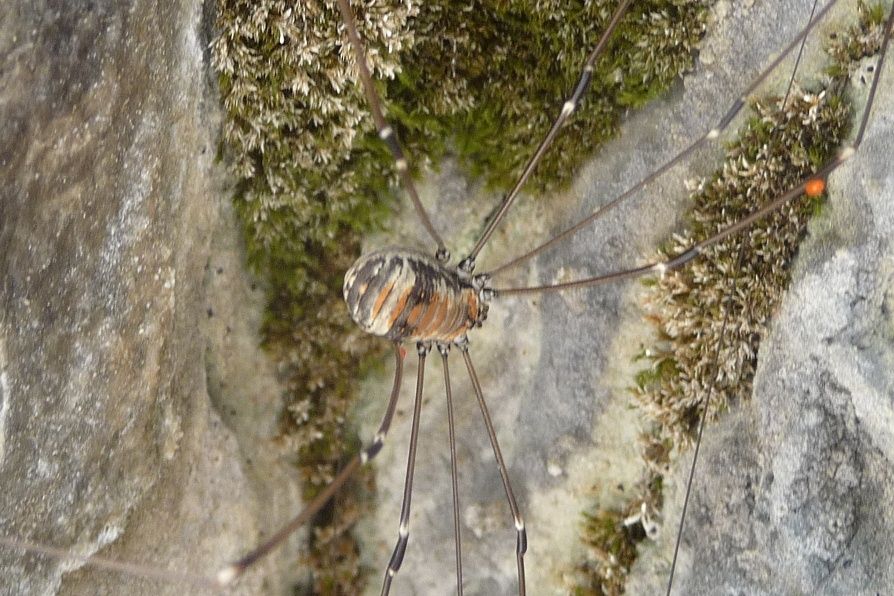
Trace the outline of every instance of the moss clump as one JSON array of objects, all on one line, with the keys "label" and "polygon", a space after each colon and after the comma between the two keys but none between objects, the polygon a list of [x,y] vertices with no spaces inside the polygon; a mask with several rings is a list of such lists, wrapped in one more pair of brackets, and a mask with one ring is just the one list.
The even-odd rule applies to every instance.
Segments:
[{"label": "moss clump", "polygon": [[[392,170],[385,151],[369,135],[356,132],[369,129],[367,104],[353,77],[351,59],[342,50],[337,11],[327,3],[272,1],[248,2],[220,0],[217,23],[220,33],[211,48],[228,117],[224,129],[227,153],[239,184],[235,200],[244,229],[250,262],[267,284],[268,306],[263,330],[266,348],[278,364],[287,388],[288,417],[283,421],[281,439],[284,452],[297,458],[307,499],[329,483],[348,455],[354,436],[344,424],[362,359],[375,345],[358,331],[346,316],[340,295],[341,276],[360,250],[360,233],[384,218],[386,203],[375,198],[388,185]],[[316,518],[305,565],[313,569],[313,593],[358,593],[364,584],[357,547],[348,530],[361,512],[355,500],[339,498]],[[370,65],[376,77],[392,78],[400,59],[398,53],[414,40],[406,22],[413,13],[406,4],[398,1],[370,6],[360,20],[362,33],[379,52],[370,52]],[[358,484],[371,481],[368,470],[348,491],[357,492]]]},{"label": "moss clump", "polygon": [[[511,185],[560,110],[561,105],[578,80],[586,56],[598,40],[617,5],[617,0],[597,0],[590,2],[539,2],[516,0],[505,2],[483,1],[434,3],[421,10],[415,24],[416,42],[403,65],[394,100],[408,116],[429,123],[428,113],[439,117],[439,126],[415,125],[403,138],[416,137],[420,132],[434,139],[452,139],[452,147],[471,173],[500,188]],[[569,180],[579,165],[604,141],[615,134],[620,117],[627,108],[639,106],[663,91],[691,64],[695,47],[704,32],[707,0],[649,0],[632,6],[614,34],[608,53],[597,64],[590,91],[535,173],[530,189],[544,190]],[[443,57],[434,63],[431,56]]]},{"label": "moss clump", "polygon": [[656,521],[662,506],[662,473],[669,454],[668,445],[654,442],[650,445],[654,463],[662,462],[661,471],[652,470],[634,491],[639,495],[619,509],[606,509],[584,514],[582,537],[587,553],[586,558],[575,570],[577,581],[574,591],[575,596],[611,596],[623,594],[628,574],[637,556],[637,545],[648,537],[654,537],[658,530]]},{"label": "moss clump", "polygon": [[[708,416],[712,418],[729,404],[750,396],[760,339],[790,280],[790,265],[805,230],[807,220],[817,207],[814,200],[803,199],[790,202],[749,230],[717,244],[689,266],[644,283],[646,318],[655,325],[658,343],[642,352],[650,367],[636,375],[634,394],[653,424],[643,451],[647,472],[641,495],[620,511],[628,511],[642,502],[661,503],[661,479],[672,452],[680,452],[695,438],[705,402],[710,395]],[[827,49],[833,61],[825,80],[809,93],[794,88],[785,105],[780,97],[753,102],[751,117],[728,148],[725,161],[711,178],[698,182],[686,230],[676,235],[658,258],[668,258],[713,235],[787,191],[828,161],[849,130],[852,112],[845,96],[849,75],[860,59],[879,52],[883,11],[860,4],[860,23],[832,37]],[[606,552],[620,542],[625,557],[616,556],[614,566],[593,565],[605,556],[592,557],[586,564],[596,576],[588,584],[605,586],[603,593],[623,594],[624,586],[617,578],[627,574],[636,554],[629,556],[630,532],[616,523],[614,536],[607,521],[619,519],[618,509],[593,513],[588,519],[601,520],[601,525],[585,524],[583,532],[588,545],[597,539]]]},{"label": "moss clump", "polygon": [[[393,169],[389,154],[376,137],[361,89],[356,83],[354,58],[342,35],[339,15],[332,0],[293,2],[285,0],[220,0],[212,54],[227,115],[224,131],[226,153],[238,182],[235,201],[244,229],[250,263],[266,283],[269,304],[263,330],[266,348],[278,363],[288,389],[288,417],[282,423],[281,443],[299,464],[309,498],[329,482],[357,440],[344,423],[360,370],[377,344],[357,330],[346,315],[341,299],[342,274],[359,253],[363,232],[382,225],[392,202]],[[585,56],[604,27],[617,1],[539,2],[533,0],[417,3],[406,0],[370,0],[357,4],[358,24],[385,107],[415,165],[437,162],[450,150],[476,175],[486,175],[490,185],[503,186],[516,176],[576,81]],[[534,190],[561,184],[600,142],[612,134],[623,111],[656,95],[690,64],[693,46],[704,30],[705,0],[651,0],[634,5],[616,35],[612,51],[599,63],[592,90],[531,183]],[[313,591],[320,593],[358,593],[364,584],[356,546],[347,532],[360,512],[358,503],[342,496],[316,519],[307,563],[313,568]]]},{"label": "moss clump", "polygon": [[[655,324],[659,342],[646,353],[652,369],[638,378],[636,392],[641,405],[660,426],[659,436],[671,438],[676,446],[683,446],[694,437],[705,395],[711,394],[710,418],[733,401],[750,396],[759,340],[790,279],[789,267],[815,204],[807,199],[790,202],[749,230],[711,247],[704,256],[683,269],[671,272],[648,286],[643,300],[648,319]],[[754,102],[751,116],[736,140],[729,145],[724,165],[709,179],[698,182],[687,230],[675,235],[670,246],[661,252],[661,259],[677,255],[696,243],[715,234],[791,188],[830,159],[848,131],[852,111],[844,96],[848,74],[855,60],[879,51],[880,15],[863,7],[861,24],[832,39],[833,65],[826,80],[811,93],[794,89],[783,107],[780,97]]]},{"label": "moss clump", "polygon": [[[660,425],[659,437],[666,435],[681,447],[695,436],[705,396],[711,393],[710,417],[731,402],[750,395],[758,345],[765,326],[781,298],[790,278],[789,266],[814,206],[809,200],[792,201],[743,234],[736,235],[708,249],[704,256],[685,268],[668,273],[647,290],[644,304],[649,320],[656,325],[659,343],[647,352],[652,372],[639,377],[636,394],[644,410]],[[687,230],[676,235],[661,259],[680,254],[692,245],[723,230],[792,187],[831,158],[845,134],[850,117],[849,107],[831,86],[814,93],[794,92],[784,108],[778,98],[753,103],[753,115],[730,146],[723,167],[708,181],[699,182]]]}]

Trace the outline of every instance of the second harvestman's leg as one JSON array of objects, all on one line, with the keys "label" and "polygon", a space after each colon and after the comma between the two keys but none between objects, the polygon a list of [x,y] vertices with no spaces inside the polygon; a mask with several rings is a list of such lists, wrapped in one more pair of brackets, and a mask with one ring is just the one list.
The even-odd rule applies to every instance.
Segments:
[{"label": "second harvestman's leg", "polygon": [[525,586],[524,555],[527,549],[527,539],[525,525],[512,489],[508,473],[498,442],[493,424],[490,417],[477,375],[472,364],[468,351],[468,344],[457,344],[462,352],[464,361],[471,379],[497,463],[503,484],[513,517],[517,535],[517,560],[519,587],[519,596],[525,596]]},{"label": "second harvestman's leg", "polygon": [[430,349],[430,344],[419,342],[416,347],[419,358],[416,390],[407,465],[403,498],[402,502],[399,526],[399,536],[384,576],[381,594],[385,596],[389,593],[393,578],[400,568],[406,551],[409,535],[409,520],[416,452],[419,427],[424,379],[424,369],[427,355]]},{"label": "second harvestman's leg", "polygon": [[453,406],[448,364],[449,345],[438,344],[438,349],[442,357],[445,380],[449,438],[453,500],[453,511],[455,542],[456,571],[457,583],[457,595],[462,596],[462,572],[461,539],[460,529],[457,460],[456,456]]}]

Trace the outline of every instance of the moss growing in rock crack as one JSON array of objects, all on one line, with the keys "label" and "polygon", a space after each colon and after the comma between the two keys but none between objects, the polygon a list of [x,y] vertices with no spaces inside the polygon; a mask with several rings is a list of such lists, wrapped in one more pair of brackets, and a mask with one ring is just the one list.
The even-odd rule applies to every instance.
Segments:
[{"label": "moss growing in rock crack", "polygon": [[[623,594],[629,571],[637,556],[637,545],[647,537],[654,536],[658,529],[655,521],[663,504],[662,487],[663,477],[661,471],[652,469],[636,489],[638,497],[630,501],[621,509],[606,509],[584,514],[582,537],[587,558],[576,568],[576,575],[579,579],[574,589],[575,596],[596,596]],[[653,438],[646,437],[647,441],[652,441],[650,448],[654,449],[652,463],[666,465],[669,454],[668,444],[655,443]]]},{"label": "moss growing in rock crack", "polygon": [[[683,269],[670,272],[646,291],[645,306],[648,318],[656,325],[659,343],[647,352],[655,376],[638,379],[637,396],[644,410],[659,424],[659,437],[667,436],[682,447],[695,436],[704,396],[711,392],[710,418],[729,403],[750,395],[758,345],[765,325],[780,300],[789,279],[789,266],[814,206],[810,200],[792,201],[751,229],[708,249],[702,257]],[[740,220],[758,207],[781,195],[828,160],[842,140],[850,114],[849,108],[832,86],[811,94],[794,91],[784,109],[776,99],[753,103],[753,115],[728,149],[725,164],[709,181],[699,182],[687,230],[675,235],[671,247],[661,256],[668,259]]]},{"label": "moss growing in rock crack", "polygon": [[[730,404],[750,396],[760,339],[790,280],[790,266],[809,217],[816,208],[816,200],[804,198],[790,202],[758,225],[715,246],[686,268],[670,272],[660,279],[646,280],[644,304],[647,318],[655,325],[658,343],[641,354],[650,366],[636,376],[634,394],[652,424],[643,451],[647,473],[637,497],[623,508],[587,514],[582,535],[590,550],[589,559],[578,568],[586,574],[582,593],[623,594],[625,577],[636,557],[636,543],[647,535],[633,535],[623,521],[644,503],[661,505],[661,477],[668,465],[670,453],[685,449],[695,437],[706,394],[710,396],[709,419]],[[698,182],[686,230],[674,236],[659,258],[674,256],[699,241],[713,235],[784,192],[829,160],[847,133],[853,113],[845,97],[850,75],[860,59],[878,53],[882,37],[883,10],[860,4],[860,23],[830,38],[827,50],[832,59],[825,81],[810,92],[794,89],[783,107],[781,97],[754,102],[752,115],[728,148],[723,165],[711,178]]]},{"label": "moss growing in rock crack", "polygon": [[[708,249],[704,256],[687,267],[671,272],[647,287],[644,303],[648,319],[656,325],[659,343],[646,353],[652,368],[638,377],[636,392],[643,407],[660,426],[659,435],[671,438],[680,447],[693,438],[703,396],[711,392],[710,418],[730,402],[750,396],[758,344],[765,325],[780,300],[790,277],[789,267],[815,202],[804,199],[790,202],[756,226]],[[844,95],[854,61],[879,51],[881,14],[863,7],[861,24],[832,39],[831,51],[834,61],[827,81],[810,93],[794,88],[784,108],[779,97],[753,103],[753,114],[728,148],[725,163],[710,179],[698,182],[687,230],[675,235],[671,244],[659,257],[668,258],[738,221],[758,207],[780,195],[829,160],[847,132],[852,111]]]},{"label": "moss growing in rock crack", "polygon": [[[235,200],[244,228],[250,264],[266,280],[269,304],[263,331],[267,349],[279,364],[288,388],[289,416],[283,423],[281,442],[300,464],[308,498],[327,484],[357,441],[344,423],[363,360],[379,345],[353,327],[341,304],[341,275],[359,253],[363,231],[382,225],[391,203],[394,178],[390,157],[376,136],[354,73],[354,58],[340,34],[340,21],[332,0],[313,0],[309,2],[220,0],[217,24],[220,33],[211,49],[227,114],[224,135],[238,187]],[[483,175],[492,186],[505,186],[515,177],[577,79],[584,58],[607,23],[616,1],[547,2],[524,0],[460,3],[449,0],[420,4],[402,0],[370,0],[357,4],[359,27],[389,115],[416,166],[437,162],[450,150],[475,175]],[[579,113],[560,137],[528,188],[541,190],[567,181],[586,156],[615,131],[621,112],[656,95],[690,64],[693,47],[704,30],[705,0],[652,0],[637,4],[620,25],[610,55],[598,64],[593,86]],[[356,547],[348,531],[359,514],[357,502],[341,497],[316,519],[308,562],[314,570],[313,591],[320,593],[357,593],[363,584]]]}]

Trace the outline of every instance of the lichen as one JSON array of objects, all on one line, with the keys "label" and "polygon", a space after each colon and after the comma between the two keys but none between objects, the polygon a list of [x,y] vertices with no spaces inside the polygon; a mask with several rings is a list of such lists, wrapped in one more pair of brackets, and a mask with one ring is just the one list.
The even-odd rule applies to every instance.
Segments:
[{"label": "lichen", "polygon": [[[753,227],[714,246],[691,265],[643,283],[645,317],[655,328],[656,342],[639,356],[649,364],[635,378],[634,396],[652,426],[644,436],[645,478],[640,484],[639,496],[621,508],[587,513],[582,535],[592,554],[578,567],[586,576],[587,593],[623,594],[623,580],[636,557],[635,542],[646,537],[633,535],[620,521],[644,503],[661,505],[661,476],[668,467],[670,454],[683,452],[693,441],[709,395],[708,419],[713,419],[727,407],[750,396],[759,345],[769,320],[780,301],[790,278],[790,267],[810,216],[817,210],[817,199],[805,197],[788,203]],[[823,79],[806,92],[794,87],[783,106],[783,97],[770,97],[751,103],[752,114],[727,149],[724,163],[709,179],[697,181],[686,225],[656,256],[664,260],[711,236],[788,190],[828,161],[847,134],[853,113],[846,95],[849,76],[860,59],[879,52],[883,11],[860,4],[860,23],[832,36],[827,47],[832,62]],[[612,565],[603,563],[610,552]]]},{"label": "lichen", "polygon": [[[278,364],[287,389],[288,416],[283,420],[279,443],[297,461],[308,498],[327,484],[347,456],[356,451],[357,440],[345,422],[361,369],[375,360],[377,344],[351,325],[341,301],[341,275],[359,253],[364,232],[383,225],[393,203],[395,178],[389,154],[377,138],[355,74],[354,57],[341,32],[341,23],[333,1],[219,0],[218,35],[211,48],[227,118],[224,128],[225,156],[237,181],[235,202],[244,230],[249,262],[266,286],[268,304],[263,331],[266,348]],[[452,153],[472,176],[483,176],[492,187],[505,187],[514,179],[574,85],[587,52],[599,36],[616,4],[615,0],[543,3],[532,0],[414,3],[407,0],[367,0],[354,6],[377,86],[416,172]],[[563,184],[602,141],[614,134],[622,112],[659,94],[691,63],[693,48],[704,29],[706,0],[652,0],[636,4],[621,24],[606,58],[598,63],[592,90],[539,169],[528,188],[542,190]],[[359,593],[365,579],[350,529],[363,506],[349,495],[370,489],[372,478],[364,475],[316,518],[305,563],[313,569],[312,590],[317,593]]]}]

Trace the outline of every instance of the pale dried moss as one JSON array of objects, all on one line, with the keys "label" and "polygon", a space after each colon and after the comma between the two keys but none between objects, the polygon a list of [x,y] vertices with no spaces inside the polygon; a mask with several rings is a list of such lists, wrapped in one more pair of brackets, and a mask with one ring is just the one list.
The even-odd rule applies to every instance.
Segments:
[{"label": "pale dried moss", "polygon": [[573,591],[576,596],[595,596],[623,594],[630,569],[638,556],[637,545],[648,537],[654,538],[658,530],[657,522],[662,506],[662,473],[652,472],[647,478],[640,482],[635,491],[639,496],[628,502],[623,509],[606,509],[584,514],[582,538],[585,549],[585,560],[577,567],[575,574],[577,581]]},{"label": "pale dried moss", "polygon": [[[708,249],[704,256],[686,267],[651,281],[643,301],[647,318],[655,324],[659,342],[644,355],[652,366],[637,378],[637,397],[643,408],[659,426],[658,436],[682,448],[694,437],[703,397],[711,393],[710,418],[732,401],[750,396],[758,343],[789,281],[789,267],[809,216],[817,208],[814,201],[803,199],[791,202],[744,233],[736,235]],[[784,108],[779,98],[754,103],[748,123],[729,147],[723,167],[709,180],[698,181],[687,230],[677,234],[659,257],[679,255],[691,245],[713,235],[783,193],[830,159],[843,138],[850,120],[850,108],[842,95],[856,61],[877,52],[881,44],[880,11],[861,7],[862,21],[831,40],[832,74],[819,89],[809,94],[794,88]]]},{"label": "pale dried moss", "polygon": [[[340,295],[341,277],[359,251],[359,232],[382,218],[383,206],[374,200],[376,191],[387,187],[392,172],[384,150],[370,139],[371,120],[365,98],[355,82],[353,56],[342,41],[340,17],[332,2],[220,1],[217,24],[221,32],[211,47],[227,114],[224,133],[232,169],[239,181],[236,204],[245,229],[250,260],[268,284],[268,306],[264,330],[266,345],[281,369],[288,391],[290,417],[283,421],[282,449],[300,459],[306,499],[328,484],[355,442],[345,422],[362,356],[374,345],[347,318]],[[357,593],[364,584],[357,545],[348,531],[362,511],[356,500],[339,498],[316,518],[305,565],[313,570],[312,589],[315,593]],[[409,2],[391,1],[367,2],[358,16],[358,28],[370,45],[369,60],[375,78],[392,79],[400,61],[399,53],[414,42],[406,20],[415,13]],[[349,488],[353,493],[370,482],[368,473]]]},{"label": "pale dried moss", "polygon": [[[603,510],[585,514],[583,537],[589,557],[577,568],[582,577],[578,590],[579,594],[622,594],[627,573],[636,557],[636,544],[646,538],[646,533],[630,531],[630,514],[640,509],[656,516],[662,504],[661,480],[673,453],[684,449],[694,439],[705,396],[710,395],[709,419],[733,402],[750,397],[759,342],[789,282],[789,268],[811,212],[816,211],[818,199],[800,198],[747,231],[717,245],[690,266],[649,282],[643,304],[649,320],[655,324],[659,343],[642,353],[651,366],[637,376],[635,395],[654,426],[642,437],[647,476],[639,485],[639,495],[621,509]],[[698,181],[687,230],[676,235],[658,258],[673,256],[734,222],[783,193],[830,159],[850,127],[851,109],[842,94],[860,59],[878,53],[882,37],[883,9],[860,4],[860,23],[830,38],[827,50],[833,61],[823,85],[810,94],[794,89],[784,108],[779,97],[754,103],[753,115],[728,149],[726,160],[710,180]]]},{"label": "pale dried moss", "polygon": [[[778,304],[790,278],[789,266],[815,204],[805,199],[790,202],[748,230],[707,249],[701,259],[653,281],[643,300],[647,318],[656,326],[659,342],[644,355],[652,365],[638,377],[636,394],[642,408],[660,427],[658,435],[683,448],[695,434],[706,394],[711,394],[709,418],[729,404],[750,395],[758,345],[766,324]],[[699,182],[687,230],[676,235],[660,258],[672,257],[737,222],[757,208],[783,194],[827,161],[841,142],[850,115],[849,108],[832,89],[808,94],[795,89],[783,109],[778,99],[753,104],[753,116],[728,150],[722,169],[711,179]]]},{"label": "pale dried moss", "polygon": [[[357,443],[344,424],[363,358],[376,345],[351,325],[341,301],[341,276],[359,252],[361,233],[385,220],[394,179],[390,157],[376,137],[354,71],[352,52],[344,41],[334,1],[219,0],[218,35],[211,49],[228,118],[225,125],[226,153],[239,183],[235,202],[243,224],[250,261],[267,284],[269,305],[264,328],[266,346],[278,363],[288,387],[290,416],[283,424],[281,443],[300,463],[308,497],[327,483]],[[617,0],[537,2],[533,0],[417,3],[406,0],[366,0],[353,3],[386,108],[414,164],[437,163],[449,150],[475,175],[484,175],[492,187],[510,184],[578,77],[582,62],[607,22]],[[567,181],[590,152],[614,132],[622,112],[655,96],[691,63],[692,49],[704,30],[705,0],[652,0],[636,3],[618,31],[613,53],[598,65],[592,88],[583,106],[540,168],[529,188],[542,189]],[[317,593],[357,593],[364,585],[356,546],[347,531],[360,513],[357,503],[346,496],[370,485],[368,478],[346,491],[316,519],[308,562],[313,569],[312,590]]]}]

